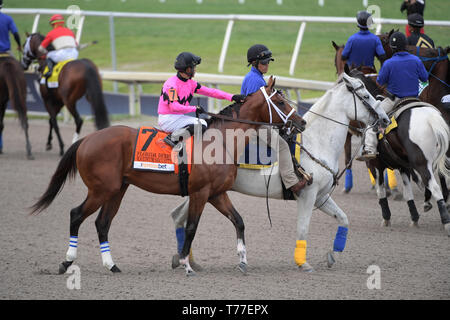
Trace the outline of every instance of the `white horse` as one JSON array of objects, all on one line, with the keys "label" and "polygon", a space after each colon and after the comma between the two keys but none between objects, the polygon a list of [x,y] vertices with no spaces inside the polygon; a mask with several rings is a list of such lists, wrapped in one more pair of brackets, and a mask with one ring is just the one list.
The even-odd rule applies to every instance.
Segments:
[{"label": "white horse", "polygon": [[[305,153],[302,154],[300,163],[307,173],[313,174],[313,183],[302,190],[300,195],[297,199],[297,210],[298,214],[296,247],[294,251],[294,258],[296,263],[302,271],[314,271],[306,260],[306,250],[308,230],[314,206],[318,207],[323,212],[336,219],[339,225],[333,247],[326,256],[330,268],[336,260],[335,253],[344,251],[348,227],[348,219],[346,215],[330,197],[338,170],[339,157],[342,154],[350,120],[359,120],[367,124],[373,123],[377,118],[387,125],[389,120],[386,114],[372,95],[368,92],[360,79],[353,78],[344,73],[340,77],[334,87],[327,91],[311,108],[304,117],[307,122],[307,126],[302,135],[302,146],[317,160],[314,160]],[[239,168],[232,190],[245,194],[260,197],[266,197],[268,190],[268,197],[276,199],[283,199],[281,178],[278,172],[270,177],[270,184],[266,190],[268,176],[256,170],[245,169]],[[177,231],[183,228],[188,214],[189,198],[171,212]],[[247,263],[245,245],[242,241],[238,241],[238,254],[240,258],[239,268],[245,273]],[[178,264],[174,255],[171,265],[175,268]],[[271,168],[267,168],[265,173],[270,174]]]}]

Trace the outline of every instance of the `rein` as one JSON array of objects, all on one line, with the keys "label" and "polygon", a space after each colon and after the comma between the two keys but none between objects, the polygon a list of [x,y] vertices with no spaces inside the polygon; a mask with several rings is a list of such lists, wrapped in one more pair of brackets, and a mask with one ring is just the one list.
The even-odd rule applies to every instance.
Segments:
[{"label": "rein", "polygon": [[448,59],[447,55],[445,55],[441,56],[441,49],[439,46],[438,51],[438,56],[436,57],[426,57],[420,56],[420,47],[417,47],[416,56],[424,63],[426,62],[433,61],[432,65],[428,71],[427,69],[429,77],[430,75],[432,76],[448,87],[450,87],[450,85],[432,73],[433,70],[436,65],[441,61]]}]

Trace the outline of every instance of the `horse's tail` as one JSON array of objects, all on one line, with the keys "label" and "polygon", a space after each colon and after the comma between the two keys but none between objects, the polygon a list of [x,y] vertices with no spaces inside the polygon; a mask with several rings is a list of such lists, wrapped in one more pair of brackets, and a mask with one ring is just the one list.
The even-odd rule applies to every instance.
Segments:
[{"label": "horse's tail", "polygon": [[443,118],[439,115],[436,114],[430,117],[429,124],[436,138],[437,145],[437,149],[438,153],[433,163],[433,171],[439,170],[439,172],[445,176],[450,178],[450,159],[445,156],[450,144],[450,131],[449,127]]},{"label": "horse's tail", "polygon": [[17,68],[21,68],[13,59],[7,59],[11,61],[4,62],[4,71],[5,81],[8,88],[9,97],[11,101],[12,106],[17,113],[23,129],[26,130],[28,129],[28,125],[27,110],[25,101],[26,97],[26,81],[24,77],[23,72],[18,72]]},{"label": "horse's tail", "polygon": [[79,147],[83,139],[80,139],[71,145],[61,159],[55,172],[52,177],[50,182],[45,192],[40,198],[30,209],[32,210],[29,214],[37,214],[46,209],[53,201],[62,189],[68,177],[71,179],[74,179],[77,172],[76,158],[76,154]]},{"label": "horse's tail", "polygon": [[104,100],[102,89],[101,79],[97,69],[95,65],[91,61],[86,59],[81,59],[85,61],[86,69],[85,77],[86,85],[86,93],[89,100],[91,104],[95,119],[95,123],[98,130],[105,128],[110,126],[110,123],[106,106]]}]

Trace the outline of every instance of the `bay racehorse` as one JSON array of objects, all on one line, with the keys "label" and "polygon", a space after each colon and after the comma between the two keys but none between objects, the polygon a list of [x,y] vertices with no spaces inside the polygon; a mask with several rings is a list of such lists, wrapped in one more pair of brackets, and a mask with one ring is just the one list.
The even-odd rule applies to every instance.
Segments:
[{"label": "bay racehorse", "polygon": [[[307,173],[311,172],[313,176],[313,181],[311,185],[305,187],[297,199],[297,238],[294,259],[301,271],[309,272],[314,270],[306,260],[306,247],[310,222],[314,206],[337,221],[338,228],[332,248],[327,254],[327,263],[330,268],[335,263],[338,253],[343,251],[345,247],[348,228],[348,217],[331,198],[331,194],[337,182],[339,167],[339,158],[342,153],[347,132],[351,121],[355,120],[370,125],[374,121],[378,119],[385,122],[389,121],[385,113],[373,96],[366,89],[362,81],[351,77],[344,73],[339,76],[338,82],[321,97],[304,115],[307,125],[302,135],[300,164]],[[266,168],[261,171],[242,168],[238,168],[237,175],[231,190],[248,195],[259,197],[269,197],[275,199],[283,199],[283,189],[279,171]],[[190,206],[189,198],[170,212],[176,228],[184,227]],[[175,261],[172,259],[172,267],[176,267]]]},{"label": "bay racehorse", "polygon": [[[88,189],[87,198],[77,207],[70,211],[70,230],[71,244],[66,256],[66,261],[61,264],[60,271],[64,272],[76,257],[76,248],[73,248],[73,241],[77,238],[80,224],[100,207],[100,212],[95,222],[102,250],[103,265],[113,272],[120,271],[113,261],[110,252],[108,241],[108,231],[112,221],[118,210],[123,197],[130,183],[152,193],[180,195],[181,191],[178,174],[155,172],[139,171],[132,169],[133,154],[138,130],[124,126],[113,126],[97,131],[74,143],[62,157],[46,191],[32,208],[35,213],[48,207],[61,189],[68,176],[74,176],[77,170]],[[217,150],[222,156],[218,162],[208,163],[202,160],[200,164],[193,162],[188,184],[190,203],[185,236],[186,240],[182,249],[180,262],[185,268],[187,276],[195,274],[190,265],[188,255],[205,205],[208,201],[232,222],[236,230],[241,265],[246,265],[246,256],[243,221],[228,197],[227,192],[232,186],[236,176],[238,153],[236,142],[231,146],[221,142]],[[241,106],[232,105],[223,110],[222,115],[228,115],[228,119],[236,117],[233,121],[213,118],[204,134],[215,129],[225,138],[227,131],[255,129],[263,123],[290,123],[300,131],[304,129],[305,122],[274,88],[275,80],[271,77],[268,82],[268,86],[247,97]],[[201,144],[202,156],[208,151],[209,144]],[[194,149],[197,142],[194,135]],[[244,144],[249,142],[246,136]],[[237,119],[237,109],[239,112],[239,119]],[[233,141],[238,138],[234,136]]]},{"label": "bay racehorse", "polygon": [[31,150],[31,144],[29,140],[28,129],[28,123],[26,101],[26,82],[23,70],[18,61],[7,53],[0,53],[0,154],[2,153],[3,145],[2,135],[4,127],[3,121],[5,114],[8,101],[10,101],[13,109],[17,112],[21,126],[25,134],[27,158],[31,160],[34,159]]},{"label": "bay racehorse", "polygon": [[[110,125],[107,109],[105,105],[102,90],[102,82],[96,65],[90,59],[79,59],[68,62],[62,69],[59,75],[57,88],[48,88],[46,84],[40,84],[40,91],[50,118],[49,122],[50,128],[46,147],[49,151],[52,147],[52,130],[54,130],[57,136],[60,148],[60,155],[64,155],[64,144],[60,134],[57,122],[57,116],[64,105],[73,117],[76,125],[76,131],[74,135],[73,142],[77,140],[80,133],[83,121],[76,109],[76,102],[85,95],[91,105],[95,120],[96,129],[103,129]],[[39,33],[28,35],[24,47],[24,52],[21,63],[26,70],[33,60],[38,60],[39,64],[39,70],[42,74],[46,65],[45,58],[37,49],[45,37]]]},{"label": "bay racehorse", "polygon": [[[383,217],[383,225],[389,226],[391,214],[387,200],[383,173],[386,168],[394,168],[400,171],[404,185],[403,196],[407,202],[413,226],[418,226],[419,216],[414,201],[410,178],[414,178],[418,184],[429,191],[437,202],[442,224],[450,237],[450,216],[441,190],[434,176],[437,171],[444,177],[450,178],[450,160],[446,155],[450,142],[450,129],[439,111],[433,105],[417,100],[414,107],[395,114],[397,128],[390,130],[378,144],[378,153],[377,158],[368,162],[371,171],[376,180],[377,194]],[[372,95],[379,95],[382,90],[376,82],[355,69],[350,72],[351,75],[362,80]],[[388,114],[397,110],[387,110]]]}]

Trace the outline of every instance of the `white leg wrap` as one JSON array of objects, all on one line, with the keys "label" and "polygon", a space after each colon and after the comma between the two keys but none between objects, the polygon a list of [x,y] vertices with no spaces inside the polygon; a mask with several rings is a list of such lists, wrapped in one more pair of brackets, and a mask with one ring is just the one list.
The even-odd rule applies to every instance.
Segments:
[{"label": "white leg wrap", "polygon": [[103,265],[109,269],[110,270],[114,265],[110,251],[109,243],[108,242],[104,242],[100,244],[100,247]]},{"label": "white leg wrap", "polygon": [[71,235],[69,242],[69,246],[68,250],[66,254],[66,261],[73,261],[76,259],[77,255],[77,251],[78,237],[72,236]]}]

